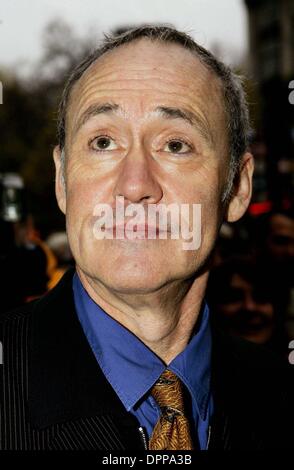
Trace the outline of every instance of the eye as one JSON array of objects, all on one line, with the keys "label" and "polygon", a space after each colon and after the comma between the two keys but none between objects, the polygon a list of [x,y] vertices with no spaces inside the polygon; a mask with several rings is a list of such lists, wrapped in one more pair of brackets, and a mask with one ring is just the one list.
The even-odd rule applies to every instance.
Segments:
[{"label": "eye", "polygon": [[178,139],[173,139],[169,141],[168,141],[164,147],[164,152],[169,152],[175,154],[184,154],[188,153],[192,150],[192,146],[190,145],[186,142],[182,140]]},{"label": "eye", "polygon": [[104,135],[97,137],[90,142],[92,148],[97,151],[106,151],[113,150],[117,149],[117,146],[114,140],[108,136]]}]

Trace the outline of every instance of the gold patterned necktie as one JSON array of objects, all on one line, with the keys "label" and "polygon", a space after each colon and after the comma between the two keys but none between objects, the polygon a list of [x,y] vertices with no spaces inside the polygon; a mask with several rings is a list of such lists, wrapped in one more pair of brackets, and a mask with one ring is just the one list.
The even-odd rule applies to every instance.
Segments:
[{"label": "gold patterned necktie", "polygon": [[189,422],[184,413],[183,384],[175,374],[166,369],[152,388],[151,393],[161,409],[161,416],[156,424],[149,442],[149,450],[193,450],[193,445],[190,432]]}]

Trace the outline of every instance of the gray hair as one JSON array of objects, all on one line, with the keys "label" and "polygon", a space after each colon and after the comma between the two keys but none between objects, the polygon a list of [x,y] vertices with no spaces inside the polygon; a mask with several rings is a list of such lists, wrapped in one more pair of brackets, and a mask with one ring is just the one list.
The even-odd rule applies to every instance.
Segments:
[{"label": "gray hair", "polygon": [[[228,138],[230,153],[230,166],[229,170],[228,183],[223,196],[223,201],[228,200],[232,191],[235,178],[239,173],[241,159],[248,146],[248,139],[250,128],[248,108],[245,92],[243,86],[242,78],[233,72],[230,68],[220,61],[210,52],[195,42],[188,34],[181,32],[170,26],[162,25],[145,25],[130,29],[123,33],[118,35],[116,34],[106,35],[100,47],[96,49],[80,63],[75,68],[69,77],[63,91],[59,107],[58,124],[58,140],[61,151],[65,147],[66,127],[66,113],[71,92],[74,85],[82,76],[87,69],[99,58],[107,52],[142,38],[147,38],[152,41],[177,44],[190,51],[197,57],[206,68],[212,72],[221,80],[224,105],[227,117],[227,122]],[[64,160],[64,152],[62,152],[62,160]]]}]

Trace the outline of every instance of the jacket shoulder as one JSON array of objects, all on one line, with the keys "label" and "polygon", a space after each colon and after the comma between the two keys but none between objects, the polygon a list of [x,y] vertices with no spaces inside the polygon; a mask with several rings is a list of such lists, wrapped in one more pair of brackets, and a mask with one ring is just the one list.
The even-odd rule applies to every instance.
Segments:
[{"label": "jacket shoulder", "polygon": [[5,312],[0,315],[0,325],[8,322],[9,323],[19,320],[24,319],[29,316],[32,312],[33,308],[37,301],[38,300],[33,300],[16,309]]},{"label": "jacket shoulder", "polygon": [[[219,330],[213,330],[212,378],[212,385],[215,407],[215,420],[218,431],[218,435],[222,436],[223,440],[230,443],[231,448],[242,449],[286,449],[291,448],[290,436],[293,419],[293,398],[294,394],[293,379],[293,371],[285,359],[276,355],[265,347],[237,338],[228,335]],[[224,443],[214,445],[218,448],[223,448]]]},{"label": "jacket shoulder", "polygon": [[278,369],[284,370],[289,368],[284,358],[262,345],[256,344],[247,340],[229,335],[220,330],[215,330],[213,333],[214,337],[215,351],[216,355],[220,355],[226,361],[235,363],[243,369],[262,370],[266,373],[267,370]]},{"label": "jacket shoulder", "polygon": [[28,322],[32,314],[34,306],[38,301],[34,300],[16,309],[7,312],[0,315],[0,341],[2,341],[4,334],[8,336],[12,335],[20,329],[23,328],[23,325]]}]

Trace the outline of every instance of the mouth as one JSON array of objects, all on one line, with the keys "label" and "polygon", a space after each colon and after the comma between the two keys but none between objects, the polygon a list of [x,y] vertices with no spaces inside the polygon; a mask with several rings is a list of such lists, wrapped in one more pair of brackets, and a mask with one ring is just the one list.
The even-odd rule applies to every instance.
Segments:
[{"label": "mouth", "polygon": [[274,324],[273,323],[273,318],[269,317],[258,312],[252,313],[240,312],[233,321],[234,325],[240,332],[245,333],[258,332],[263,330]]},{"label": "mouth", "polygon": [[150,239],[154,239],[160,237],[168,238],[167,237],[168,232],[169,234],[169,230],[164,230],[159,227],[146,224],[131,224],[126,223],[121,225],[115,225],[111,227],[106,229],[106,231],[112,233],[114,238],[119,238],[123,237],[129,239],[135,238]]}]

